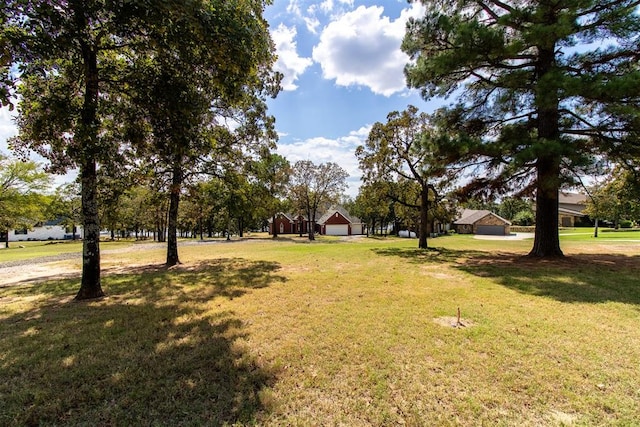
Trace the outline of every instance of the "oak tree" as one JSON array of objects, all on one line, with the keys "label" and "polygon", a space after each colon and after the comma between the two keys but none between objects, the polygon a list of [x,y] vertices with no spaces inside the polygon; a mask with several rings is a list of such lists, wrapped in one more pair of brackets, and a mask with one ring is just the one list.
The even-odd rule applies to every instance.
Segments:
[{"label": "oak tree", "polygon": [[320,208],[328,209],[330,205],[337,202],[346,188],[346,180],[348,173],[336,163],[331,162],[316,164],[308,160],[296,161],[293,167],[291,176],[290,197],[293,203],[300,211],[305,213],[309,222],[308,236],[309,240],[315,240],[315,234],[316,216]]},{"label": "oak tree", "polygon": [[9,248],[9,230],[16,228],[30,228],[38,221],[43,219],[45,205],[44,192],[48,189],[51,179],[49,175],[42,171],[39,165],[32,161],[24,161],[8,157],[0,153],[0,233],[4,235],[5,247]]},{"label": "oak tree", "polygon": [[[356,148],[356,156],[364,173],[363,178],[364,183],[388,182],[394,184],[388,187],[388,197],[410,209],[415,209],[419,214],[419,248],[427,248],[427,237],[429,230],[429,209],[438,203],[443,189],[448,185],[450,172],[445,161],[440,156],[437,145],[441,137],[441,131],[431,123],[431,117],[410,105],[405,111],[388,113],[386,124],[379,122],[374,124],[365,144]],[[403,188],[412,188],[412,183],[417,184],[417,193],[412,191],[397,191]]]}]

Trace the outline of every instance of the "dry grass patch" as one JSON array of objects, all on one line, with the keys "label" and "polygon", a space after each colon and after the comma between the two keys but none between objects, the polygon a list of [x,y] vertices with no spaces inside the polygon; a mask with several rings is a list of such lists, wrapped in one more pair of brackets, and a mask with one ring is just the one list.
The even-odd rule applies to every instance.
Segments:
[{"label": "dry grass patch", "polygon": [[[568,247],[569,261],[535,263],[523,258],[527,246],[519,242],[483,242],[456,237],[429,241],[437,250],[414,250],[415,240],[363,239],[357,242],[319,241],[311,244],[285,240],[202,245],[181,248],[182,266],[167,270],[160,266],[159,254],[152,251],[145,267],[144,255],[136,251],[136,266],[127,271],[125,254],[110,254],[105,261],[121,270],[104,278],[104,287],[109,297],[95,303],[68,303],[78,284],[72,279],[0,288],[0,375],[8,380],[0,386],[0,425],[46,424],[273,425],[634,425],[640,412],[640,373],[636,367],[640,356],[640,291],[637,285],[637,246],[602,257],[576,245]],[[459,306],[462,322],[472,327],[442,327],[433,319],[455,317]]]}]

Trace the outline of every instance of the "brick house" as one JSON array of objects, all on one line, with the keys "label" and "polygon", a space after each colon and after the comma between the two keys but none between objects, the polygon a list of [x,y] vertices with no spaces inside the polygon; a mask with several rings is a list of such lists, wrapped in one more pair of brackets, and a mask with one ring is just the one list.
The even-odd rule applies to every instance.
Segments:
[{"label": "brick house", "polygon": [[507,220],[487,210],[477,210],[465,209],[453,224],[457,233],[462,234],[495,235],[509,235],[511,223]]}]

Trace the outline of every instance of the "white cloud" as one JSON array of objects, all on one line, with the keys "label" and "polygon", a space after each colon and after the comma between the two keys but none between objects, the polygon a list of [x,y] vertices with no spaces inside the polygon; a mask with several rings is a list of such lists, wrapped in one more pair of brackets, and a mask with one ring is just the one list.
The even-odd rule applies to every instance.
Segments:
[{"label": "white cloud", "polygon": [[325,0],[320,4],[320,8],[326,13],[328,13],[332,11],[334,6],[334,4],[333,0]]},{"label": "white cloud", "polygon": [[302,15],[298,0],[290,0],[290,1],[286,9],[287,12],[299,17],[303,16]]},{"label": "white cloud", "polygon": [[281,72],[284,76],[282,86],[285,91],[292,91],[298,88],[295,83],[298,78],[308,67],[312,65],[313,61],[309,58],[300,57],[297,52],[297,45],[295,39],[297,31],[295,27],[288,27],[281,23],[276,29],[272,31],[272,38],[275,43],[278,59],[274,67],[275,70]]},{"label": "white cloud", "polygon": [[319,44],[314,47],[312,58],[321,65],[324,79],[334,79],[337,85],[344,86],[358,85],[368,87],[374,93],[388,96],[406,89],[403,68],[410,58],[400,50],[407,20],[411,16],[416,16],[422,12],[422,6],[414,4],[410,9],[404,9],[399,18],[393,21],[383,14],[383,6],[360,7],[340,16],[326,26],[321,33]]},{"label": "white cloud", "polygon": [[317,35],[317,30],[320,25],[320,23],[319,19],[314,16],[307,16],[303,18],[304,21],[308,31],[315,35]]},{"label": "white cloud", "polygon": [[360,145],[364,144],[371,128],[371,125],[349,132],[348,135],[333,139],[322,137],[316,137],[294,142],[289,144],[279,144],[277,152],[289,160],[292,164],[300,160],[310,160],[317,164],[331,162],[337,163],[349,173],[347,194],[356,197],[360,183],[361,173],[358,162],[355,156],[355,149]]}]

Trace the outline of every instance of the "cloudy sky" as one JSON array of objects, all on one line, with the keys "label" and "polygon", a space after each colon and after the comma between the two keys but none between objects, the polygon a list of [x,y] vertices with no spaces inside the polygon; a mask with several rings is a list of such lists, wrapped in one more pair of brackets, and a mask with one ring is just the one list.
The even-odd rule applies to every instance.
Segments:
[{"label": "cloudy sky", "polygon": [[[348,194],[356,196],[361,175],[353,152],[366,138],[373,123],[385,120],[388,112],[405,109],[410,103],[430,113],[437,103],[426,104],[415,91],[408,91],[402,69],[409,59],[400,49],[407,19],[412,16],[420,16],[422,12],[420,4],[410,4],[405,0],[277,0],[267,9],[265,15],[270,24],[272,36],[278,52],[277,70],[284,74],[283,89],[275,100],[270,101],[270,113],[276,117],[276,126],[279,134],[278,151],[293,163],[298,160],[310,160],[316,163],[332,161],[341,165],[350,175]],[[0,113],[0,150],[6,152],[6,138],[16,133],[9,112],[4,108]]]},{"label": "cloudy sky", "polygon": [[292,163],[298,160],[311,160],[316,163],[332,161],[341,165],[349,174],[349,195],[356,196],[361,177],[354,151],[366,138],[374,122],[385,121],[388,112],[405,109],[410,103],[429,113],[436,107],[436,103],[426,104],[416,91],[408,91],[402,70],[409,59],[400,49],[407,18],[421,15],[423,11],[419,4],[410,4],[405,0],[275,0],[266,12],[278,53],[277,70],[284,74],[283,91],[270,104],[270,111],[276,118],[276,126],[280,136],[278,152],[288,158]]}]

